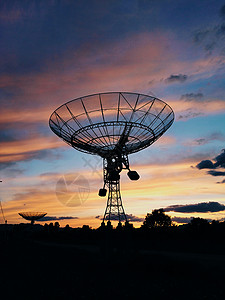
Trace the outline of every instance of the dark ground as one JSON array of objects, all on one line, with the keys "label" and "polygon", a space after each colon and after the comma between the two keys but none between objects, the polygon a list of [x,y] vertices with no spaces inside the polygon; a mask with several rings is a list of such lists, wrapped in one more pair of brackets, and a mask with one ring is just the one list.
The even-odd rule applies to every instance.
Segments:
[{"label": "dark ground", "polygon": [[20,225],[10,226],[1,225],[0,231],[1,277],[1,293],[8,299],[113,299],[183,299],[225,299],[225,245],[223,231],[216,234],[207,232],[179,233],[177,229],[163,232],[143,232],[136,230],[119,232],[115,230],[108,232],[100,232],[88,229],[66,230],[44,228],[38,225]]}]

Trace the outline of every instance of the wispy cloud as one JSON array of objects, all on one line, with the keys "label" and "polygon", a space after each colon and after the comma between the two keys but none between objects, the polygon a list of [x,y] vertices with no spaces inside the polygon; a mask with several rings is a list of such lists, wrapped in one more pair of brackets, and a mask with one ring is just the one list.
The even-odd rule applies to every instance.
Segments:
[{"label": "wispy cloud", "polygon": [[184,121],[201,116],[206,116],[204,117],[211,115],[220,114],[224,111],[225,107],[225,101],[216,99],[208,99],[208,100],[204,102],[204,108],[200,101],[192,100],[194,101],[178,100],[180,101],[171,100],[170,103],[174,110],[176,115],[176,119],[180,121]]},{"label": "wispy cloud", "polygon": [[225,49],[224,44],[225,26],[223,21],[224,19],[224,5],[223,5],[218,12],[218,17],[221,16],[222,18],[220,19],[218,18],[217,24],[212,25],[205,28],[200,28],[193,33],[193,40],[196,45],[200,46],[204,50],[207,55],[213,55],[218,53],[224,55],[224,51]]},{"label": "wispy cloud", "polygon": [[217,184],[224,184],[225,183],[225,179],[220,182],[217,182]]},{"label": "wispy cloud", "polygon": [[31,137],[33,138],[22,140],[5,142],[1,143],[0,156],[0,163],[11,162],[30,160],[35,158],[40,159],[46,157],[50,158],[53,154],[54,159],[56,154],[50,152],[50,150],[57,149],[65,145],[59,140],[54,137],[51,138],[47,137]]},{"label": "wispy cloud", "polygon": [[203,113],[201,112],[196,112],[194,108],[192,109],[190,108],[186,110],[179,114],[177,118],[179,120],[186,120],[198,117],[203,115]]},{"label": "wispy cloud", "polygon": [[201,101],[203,98],[203,94],[199,92],[200,93],[190,93],[184,94],[181,96],[181,100],[190,101]]},{"label": "wispy cloud", "polygon": [[[204,145],[209,143],[212,142],[216,141],[220,141],[224,142],[225,140],[225,135],[220,132],[215,132],[207,136],[200,138],[194,139],[191,143],[191,144],[196,145]],[[210,166],[209,168],[211,168]]]}]

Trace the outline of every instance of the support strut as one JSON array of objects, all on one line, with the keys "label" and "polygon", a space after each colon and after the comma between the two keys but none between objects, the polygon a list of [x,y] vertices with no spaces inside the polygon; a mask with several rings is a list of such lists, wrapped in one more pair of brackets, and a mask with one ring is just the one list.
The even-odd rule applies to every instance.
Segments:
[{"label": "support strut", "polygon": [[119,173],[120,173],[122,169],[121,162],[118,158],[111,158],[109,159],[105,159],[103,160],[104,180],[104,185],[108,186],[109,191],[108,192],[108,197],[107,204],[103,220],[103,222],[106,220],[118,220],[119,222],[123,221],[127,222],[127,218],[123,207],[122,202],[120,191],[120,177]]},{"label": "support strut", "polygon": [[107,204],[103,220],[103,222],[106,220],[118,220],[119,222],[124,221],[128,222],[127,221],[127,218],[123,207],[122,202],[120,191],[120,182],[119,180],[117,181],[110,181],[108,184],[109,189],[108,196]]}]

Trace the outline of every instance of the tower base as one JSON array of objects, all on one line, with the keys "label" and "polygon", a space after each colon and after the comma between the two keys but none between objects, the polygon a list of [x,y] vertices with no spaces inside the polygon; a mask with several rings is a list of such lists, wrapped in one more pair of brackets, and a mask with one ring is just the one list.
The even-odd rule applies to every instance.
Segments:
[{"label": "tower base", "polygon": [[128,222],[127,221],[127,218],[123,207],[122,202],[120,191],[120,181],[118,180],[116,181],[111,181],[107,182],[107,184],[109,188],[107,204],[103,220],[103,222],[106,220],[118,220],[119,222],[124,221]]}]

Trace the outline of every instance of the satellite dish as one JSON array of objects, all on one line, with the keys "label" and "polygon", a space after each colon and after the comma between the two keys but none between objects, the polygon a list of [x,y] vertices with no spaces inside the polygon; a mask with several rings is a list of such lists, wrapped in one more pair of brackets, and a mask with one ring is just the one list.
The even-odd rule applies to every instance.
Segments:
[{"label": "satellite dish", "polygon": [[31,221],[31,224],[34,224],[35,221],[40,219],[44,217],[47,213],[41,212],[20,212],[22,213],[17,213],[25,219]]},{"label": "satellite dish", "polygon": [[128,177],[132,180],[138,180],[140,175],[135,171],[131,171],[129,165],[128,155],[139,151],[153,144],[172,124],[174,120],[174,113],[171,107],[161,100],[155,97],[136,93],[122,92],[108,92],[85,96],[70,101],[57,108],[52,114],[49,121],[49,125],[53,132],[61,138],[68,144],[77,150],[94,155],[98,155],[103,158],[103,166],[104,184],[103,188],[99,190],[99,196],[106,196],[107,192],[106,187],[109,189],[107,204],[103,220],[112,220],[127,221],[123,207],[120,192],[120,172],[124,169],[128,169]]}]

